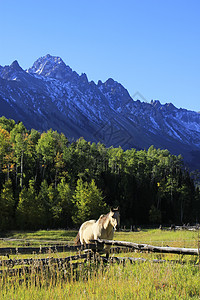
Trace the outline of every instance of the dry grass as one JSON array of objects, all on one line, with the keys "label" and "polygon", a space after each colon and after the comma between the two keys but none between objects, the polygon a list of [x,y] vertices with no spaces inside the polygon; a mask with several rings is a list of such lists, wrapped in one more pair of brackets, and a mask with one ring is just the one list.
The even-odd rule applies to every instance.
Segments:
[{"label": "dry grass", "polygon": [[[53,264],[46,267],[39,268],[33,265],[30,272],[26,274],[24,265],[24,272],[20,275],[8,276],[6,272],[0,277],[0,299],[83,299],[186,299],[200,299],[200,271],[198,265],[198,258],[190,256],[152,254],[148,253],[123,253],[119,256],[145,257],[149,260],[146,262],[137,262],[132,264],[127,262],[125,266],[122,264],[105,264],[101,262],[88,262],[81,264],[75,269],[66,265]],[[158,230],[146,230],[136,233],[116,233],[115,239],[141,243],[146,243],[163,246],[164,245],[184,247],[196,247],[198,240],[198,234],[193,232],[166,232]],[[153,263],[152,258],[164,258],[168,261],[164,263]],[[65,255],[60,253],[56,253],[57,257]]]}]

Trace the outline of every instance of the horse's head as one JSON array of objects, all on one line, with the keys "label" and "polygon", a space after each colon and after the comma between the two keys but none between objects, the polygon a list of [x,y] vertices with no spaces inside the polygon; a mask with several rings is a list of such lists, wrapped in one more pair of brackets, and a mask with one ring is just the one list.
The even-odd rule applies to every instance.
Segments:
[{"label": "horse's head", "polygon": [[113,227],[115,231],[117,228],[118,226],[119,228],[120,222],[120,217],[119,208],[111,208],[109,215],[110,223]]}]

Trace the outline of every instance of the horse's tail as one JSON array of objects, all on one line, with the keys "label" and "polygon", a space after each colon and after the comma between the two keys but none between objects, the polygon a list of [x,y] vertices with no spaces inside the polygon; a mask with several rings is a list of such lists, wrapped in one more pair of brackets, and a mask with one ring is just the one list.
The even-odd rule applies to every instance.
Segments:
[{"label": "horse's tail", "polygon": [[75,239],[74,238],[74,243],[77,247],[77,245],[81,245],[80,239],[80,235],[78,230],[78,233]]}]

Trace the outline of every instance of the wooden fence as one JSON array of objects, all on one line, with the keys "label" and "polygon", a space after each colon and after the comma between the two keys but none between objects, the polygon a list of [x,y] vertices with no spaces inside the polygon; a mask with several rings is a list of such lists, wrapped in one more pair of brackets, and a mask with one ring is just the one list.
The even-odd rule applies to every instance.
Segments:
[{"label": "wooden fence", "polygon": [[[14,275],[19,274],[25,272],[30,272],[30,268],[33,266],[39,270],[44,266],[48,267],[54,265],[60,266],[71,267],[72,265],[76,268],[80,262],[78,264],[77,262],[73,263],[73,261],[83,260],[81,259],[90,260],[94,257],[90,249],[95,250],[100,253],[103,249],[104,245],[111,245],[115,247],[113,250],[117,250],[118,253],[120,248],[123,253],[123,249],[129,249],[129,251],[141,251],[159,253],[170,253],[188,255],[199,255],[199,248],[184,248],[166,247],[162,247],[145,244],[140,244],[122,241],[106,240],[91,240],[92,244],[76,246],[64,245],[63,246],[59,245],[40,247],[21,247],[15,248],[16,247],[7,248],[9,247],[0,248],[0,256],[7,256],[9,259],[4,259],[0,260],[0,274],[5,274],[6,271],[9,274]],[[123,257],[110,257],[109,261],[112,262],[124,263],[125,261],[129,261],[132,263],[138,261],[146,261],[148,260],[143,258]],[[17,258],[11,259],[9,258],[10,254],[15,256],[19,254],[43,254],[45,253],[49,254],[48,258],[40,258],[36,256],[35,258]],[[74,251],[78,252],[78,254],[65,257],[61,258],[53,257],[49,257],[50,255],[51,253],[60,252],[72,252]],[[107,261],[105,257],[98,256],[98,260]],[[165,260],[155,259],[151,262],[163,262]],[[84,250],[90,250],[86,253],[81,252]],[[18,268],[13,268],[14,266],[18,266]],[[24,268],[20,268],[21,265]]]},{"label": "wooden fence", "polygon": [[0,248],[0,256],[5,255],[5,256],[21,254],[42,254],[50,252],[71,252],[86,249],[90,249],[95,246],[91,244],[86,245],[85,247],[81,245],[76,246],[70,245],[62,245],[58,244],[60,245],[47,246],[33,247],[8,247]]}]

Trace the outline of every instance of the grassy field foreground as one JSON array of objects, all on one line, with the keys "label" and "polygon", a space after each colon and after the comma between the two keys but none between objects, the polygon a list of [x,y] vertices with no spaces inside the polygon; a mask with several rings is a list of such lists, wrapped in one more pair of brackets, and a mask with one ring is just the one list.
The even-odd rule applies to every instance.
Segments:
[{"label": "grassy field foreground", "polygon": [[[105,299],[200,299],[200,273],[198,257],[175,255],[171,255],[143,253],[132,253],[122,253],[116,256],[144,257],[149,260],[145,262],[138,262],[131,264],[128,261],[125,266],[121,264],[98,264],[86,262],[84,266],[80,266],[76,271],[70,270],[66,271],[65,267],[53,266],[40,272],[33,268],[28,275],[16,276],[10,277],[5,274],[0,276],[0,299],[69,299]],[[198,247],[198,233],[185,231],[177,232],[172,232],[156,230],[142,230],[139,232],[120,232],[115,234],[115,239],[163,246],[194,247]],[[8,244],[16,243],[16,237],[25,240],[32,241],[40,239],[40,241],[51,242],[56,240],[71,241],[75,236],[77,232],[55,231],[41,231],[34,233],[11,233],[9,237],[11,241],[5,240]],[[156,258],[161,258],[166,260],[166,262],[158,263],[152,261]]]}]

